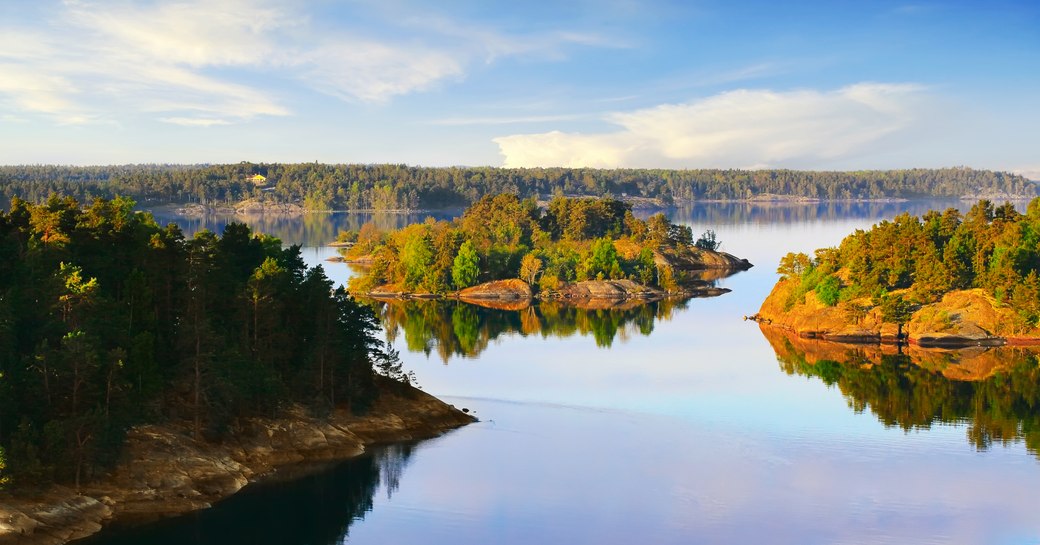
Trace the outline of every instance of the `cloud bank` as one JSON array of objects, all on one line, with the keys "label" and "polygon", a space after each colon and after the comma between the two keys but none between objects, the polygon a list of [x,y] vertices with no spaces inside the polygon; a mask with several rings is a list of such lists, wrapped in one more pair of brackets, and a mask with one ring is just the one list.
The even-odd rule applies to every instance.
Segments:
[{"label": "cloud bank", "polygon": [[498,145],[506,167],[564,166],[569,167],[596,167],[753,168],[776,167],[807,168],[896,149],[919,131],[930,114],[929,95],[921,85],[862,83],[830,91],[803,90],[783,92],[764,90],[738,90],[683,104],[667,104],[641,110],[608,114],[604,120],[618,127],[616,131],[593,134],[553,132],[502,136],[492,140]]}]

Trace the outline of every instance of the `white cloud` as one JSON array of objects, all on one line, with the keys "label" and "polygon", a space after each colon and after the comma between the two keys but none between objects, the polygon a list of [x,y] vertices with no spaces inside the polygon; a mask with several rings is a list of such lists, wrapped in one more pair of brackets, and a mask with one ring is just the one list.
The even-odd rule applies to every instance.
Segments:
[{"label": "white cloud", "polygon": [[893,148],[905,142],[900,136],[913,132],[928,114],[927,93],[917,85],[864,83],[826,92],[810,90],[779,92],[764,90],[738,90],[683,104],[668,104],[642,110],[610,114],[605,119],[620,129],[603,135],[554,132],[539,134],[520,134],[495,138],[507,167],[558,166],[618,167],[623,166],[724,167],[779,166],[802,168],[815,166]]},{"label": "white cloud", "polygon": [[437,81],[450,77],[461,76],[463,71],[460,61],[448,53],[416,47],[412,48],[393,46],[365,40],[338,40],[306,54],[303,75],[310,84],[322,91],[347,100],[353,99],[370,102],[382,102],[394,96],[425,90]]},{"label": "white cloud", "polygon": [[127,114],[151,114],[161,121],[208,127],[216,118],[223,122],[239,122],[259,116],[279,116],[291,113],[280,88],[302,86],[352,102],[382,103],[396,96],[425,91],[438,83],[463,77],[467,66],[480,59],[488,63],[501,56],[534,54],[566,44],[592,44],[596,37],[578,33],[535,39],[433,17],[420,29],[418,21],[388,18],[383,23],[396,33],[351,20],[315,21],[312,16],[323,5],[292,0],[116,0],[108,1],[68,0],[51,5],[46,17],[0,23],[0,81],[0,114],[38,113],[59,121],[115,118]]}]

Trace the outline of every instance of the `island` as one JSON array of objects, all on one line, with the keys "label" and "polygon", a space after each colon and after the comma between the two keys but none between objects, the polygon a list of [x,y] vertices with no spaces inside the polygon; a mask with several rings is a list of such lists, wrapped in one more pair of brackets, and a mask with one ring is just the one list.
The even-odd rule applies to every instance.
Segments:
[{"label": "island", "polygon": [[719,251],[720,243],[711,229],[695,240],[690,227],[671,223],[662,213],[643,220],[635,216],[629,203],[609,198],[595,199],[556,197],[543,208],[531,199],[523,200],[509,193],[481,199],[453,221],[428,221],[385,233],[366,223],[355,236],[341,237],[354,243],[344,251],[346,261],[361,265],[361,274],[351,279],[348,289],[354,294],[377,298],[436,298],[453,297],[472,302],[543,299],[573,300],[596,299],[654,299],[718,294],[728,290],[715,287],[713,280],[722,274],[749,269],[750,262]]},{"label": "island", "polygon": [[135,211],[130,199],[95,200],[85,208],[72,198],[53,197],[38,205],[15,199],[8,212],[0,213],[0,431],[0,543],[59,544],[90,535],[112,521],[134,522],[205,508],[252,482],[306,462],[329,462],[358,455],[370,444],[430,437],[474,421],[474,417],[414,388],[395,351],[376,336],[380,326],[373,312],[341,289],[333,290],[321,267],[307,268],[296,245],[283,248],[281,241],[232,222],[220,236],[204,230],[187,239],[176,225],[158,226],[149,214]]},{"label": "island", "polygon": [[783,328],[800,336],[847,342],[908,343],[923,346],[962,347],[966,346],[1040,343],[1040,246],[1040,199],[1032,200],[1023,215],[1010,202],[1000,206],[982,199],[963,215],[956,209],[928,212],[918,218],[905,213],[847,236],[837,248],[819,249],[812,258],[804,253],[791,253],[782,258],[778,270],[781,277],[753,319],[770,326]]}]

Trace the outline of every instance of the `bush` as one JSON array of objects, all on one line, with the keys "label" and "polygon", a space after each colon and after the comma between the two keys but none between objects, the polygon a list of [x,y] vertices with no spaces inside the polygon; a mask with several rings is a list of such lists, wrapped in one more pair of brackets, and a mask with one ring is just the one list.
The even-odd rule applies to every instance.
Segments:
[{"label": "bush", "polygon": [[815,290],[818,299],[828,306],[835,306],[839,300],[841,289],[840,279],[832,275],[828,275],[816,286]]},{"label": "bush", "polygon": [[714,230],[708,229],[694,243],[697,248],[705,250],[716,251],[721,245],[721,241],[717,240]]}]

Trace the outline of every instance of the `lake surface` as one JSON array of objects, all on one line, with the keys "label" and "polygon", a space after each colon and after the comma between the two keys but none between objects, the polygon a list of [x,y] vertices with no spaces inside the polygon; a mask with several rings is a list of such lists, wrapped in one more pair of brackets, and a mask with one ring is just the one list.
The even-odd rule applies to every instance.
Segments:
[{"label": "lake surface", "polygon": [[[845,234],[906,210],[916,213],[952,203],[844,203],[832,205],[705,205],[671,212],[673,220],[691,225],[695,233],[714,228],[727,251],[755,263],[754,269],[716,281],[733,292],[721,296],[638,308],[493,310],[450,303],[380,306],[387,334],[424,390],[476,413],[483,421],[419,444],[390,446],[298,482],[255,486],[210,510],[128,532],[110,532],[92,543],[334,544],[475,543],[745,543],[804,544],[875,543],[1009,544],[1040,543],[1040,374],[1035,351],[1012,349],[922,353],[815,343],[772,334],[741,318],[754,313],[776,280],[775,268],[782,254],[837,244]],[[363,218],[348,213],[289,220],[249,221],[266,232],[302,246],[305,259],[341,282],[351,274],[346,265],[323,262],[336,251],[320,245]],[[204,227],[219,231],[226,217],[179,222],[189,231]],[[423,216],[381,218],[385,225],[421,220]]]}]

